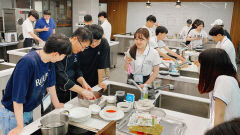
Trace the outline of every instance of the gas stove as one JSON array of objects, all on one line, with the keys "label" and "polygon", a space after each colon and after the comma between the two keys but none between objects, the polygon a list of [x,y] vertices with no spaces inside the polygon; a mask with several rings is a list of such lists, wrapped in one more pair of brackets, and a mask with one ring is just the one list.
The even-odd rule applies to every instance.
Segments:
[{"label": "gas stove", "polygon": [[[70,125],[69,125],[67,134],[65,135],[94,135],[97,133],[90,131],[86,130],[81,128]],[[42,135],[41,130],[42,129],[38,129],[38,130],[31,134],[32,135]]]}]

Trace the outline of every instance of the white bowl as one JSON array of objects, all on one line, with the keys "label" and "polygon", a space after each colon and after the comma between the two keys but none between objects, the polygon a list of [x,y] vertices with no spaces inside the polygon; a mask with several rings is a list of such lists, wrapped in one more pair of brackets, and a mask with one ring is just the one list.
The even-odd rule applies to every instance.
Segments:
[{"label": "white bowl", "polygon": [[91,111],[87,108],[83,107],[75,107],[77,108],[73,108],[69,110],[69,120],[72,121],[79,122],[88,121],[86,120],[90,119],[91,115]]},{"label": "white bowl", "polygon": [[107,102],[111,104],[112,104],[116,102],[116,97],[114,96],[107,96]]},{"label": "white bowl", "polygon": [[113,106],[108,106],[103,109],[103,114],[107,117],[111,118],[116,117],[118,109],[117,107]]},{"label": "white bowl", "polygon": [[93,104],[89,106],[89,110],[90,109],[92,114],[97,114],[101,111],[101,107],[99,105]]},{"label": "white bowl", "polygon": [[126,102],[120,102],[117,104],[117,108],[118,108],[124,112],[126,112],[130,111],[130,110],[132,107],[132,103]]}]

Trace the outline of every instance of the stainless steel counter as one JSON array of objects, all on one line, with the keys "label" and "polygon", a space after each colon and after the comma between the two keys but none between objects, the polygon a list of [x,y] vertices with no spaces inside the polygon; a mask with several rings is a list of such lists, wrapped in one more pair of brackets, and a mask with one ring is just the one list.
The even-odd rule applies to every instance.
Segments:
[{"label": "stainless steel counter", "polygon": [[[167,114],[166,117],[171,117],[177,119],[186,123],[187,128],[184,134],[185,135],[193,135],[191,134],[198,135],[202,135],[208,129],[210,121],[209,119],[204,118],[178,112],[165,109],[163,109],[166,113]],[[93,129],[96,131],[100,130],[110,122],[102,120],[91,117],[88,121],[80,123],[75,123],[76,125],[74,126],[78,126],[82,128],[89,129]],[[30,124],[25,127],[24,128],[21,134],[22,135],[27,135],[32,133],[39,129],[40,121],[41,118],[37,120]],[[105,81],[106,84],[119,85],[123,87],[127,87],[135,89],[135,87],[127,84],[109,81]],[[76,98],[75,98],[67,103],[67,104],[71,104],[75,106],[79,106],[78,99]],[[176,94],[169,92],[162,91],[160,90],[157,96],[167,94],[174,96],[176,96]],[[63,108],[61,109],[56,109],[49,113],[54,114],[59,113],[65,109]],[[97,86],[92,89],[95,91],[102,89]],[[117,133],[123,135],[125,135],[125,133],[119,132],[117,129]],[[189,98],[189,96],[180,95],[184,98]],[[197,100],[199,99],[194,99]]]}]

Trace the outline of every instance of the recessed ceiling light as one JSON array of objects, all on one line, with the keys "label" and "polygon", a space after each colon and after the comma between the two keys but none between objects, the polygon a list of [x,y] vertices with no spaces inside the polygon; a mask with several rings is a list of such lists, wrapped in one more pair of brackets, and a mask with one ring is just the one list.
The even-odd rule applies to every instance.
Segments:
[{"label": "recessed ceiling light", "polygon": [[146,7],[149,8],[151,7],[151,2],[149,2],[149,0],[148,1],[146,4]]},{"label": "recessed ceiling light", "polygon": [[176,8],[180,8],[181,6],[181,1],[179,0],[176,2]]}]

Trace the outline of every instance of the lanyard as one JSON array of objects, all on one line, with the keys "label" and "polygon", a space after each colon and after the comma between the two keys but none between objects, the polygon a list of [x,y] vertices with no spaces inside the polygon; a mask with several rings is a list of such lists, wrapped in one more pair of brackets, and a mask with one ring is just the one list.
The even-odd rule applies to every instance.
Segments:
[{"label": "lanyard", "polygon": [[[45,77],[45,73],[43,73],[43,69],[42,69],[44,64],[43,63],[42,58],[41,60],[40,49],[38,52],[40,59],[40,64],[41,62],[40,68],[42,75],[40,76],[44,78]],[[44,97],[45,91],[43,87],[42,92],[43,97]],[[48,75],[49,76],[47,73],[47,80],[48,78],[47,83],[48,85],[49,79]],[[49,66],[47,63],[47,72],[48,74],[48,70]],[[40,77],[40,79],[41,79],[41,78]],[[44,83],[45,83],[45,82],[44,81]],[[45,85],[44,84],[44,86],[45,86]]]},{"label": "lanyard", "polygon": [[[148,55],[150,51],[150,45],[149,48],[147,55],[146,54],[145,56],[142,63],[141,70],[141,74],[142,72],[144,63],[146,56],[148,56]],[[134,69],[136,72],[135,64],[135,60],[134,63]]]}]

